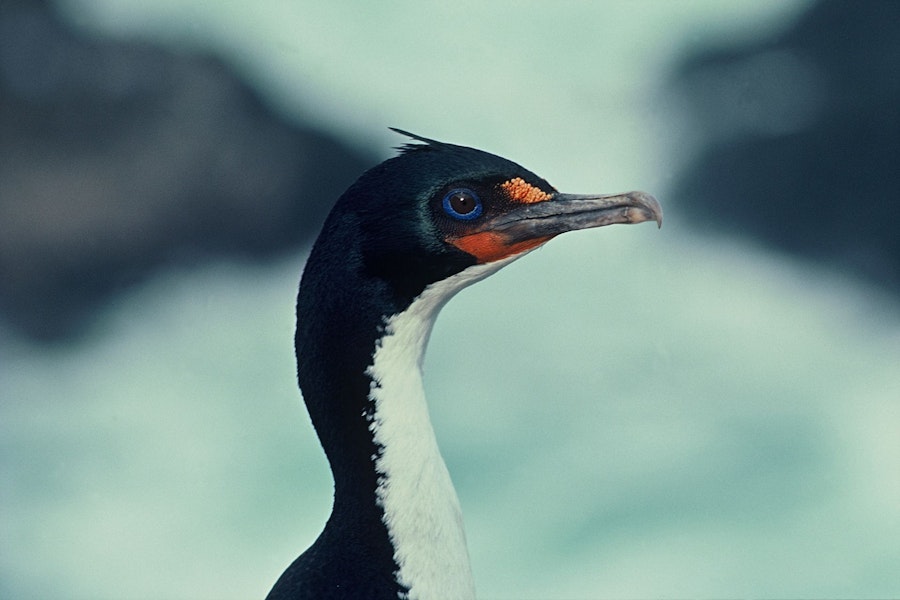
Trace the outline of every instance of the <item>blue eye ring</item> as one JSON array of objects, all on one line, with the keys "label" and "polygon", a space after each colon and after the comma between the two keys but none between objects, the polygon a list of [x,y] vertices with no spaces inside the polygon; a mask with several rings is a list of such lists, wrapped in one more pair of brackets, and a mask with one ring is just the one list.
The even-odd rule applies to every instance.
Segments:
[{"label": "blue eye ring", "polygon": [[464,188],[458,188],[450,191],[444,197],[442,203],[445,213],[455,219],[467,221],[476,219],[483,213],[483,207],[481,201],[478,196],[474,191]]}]

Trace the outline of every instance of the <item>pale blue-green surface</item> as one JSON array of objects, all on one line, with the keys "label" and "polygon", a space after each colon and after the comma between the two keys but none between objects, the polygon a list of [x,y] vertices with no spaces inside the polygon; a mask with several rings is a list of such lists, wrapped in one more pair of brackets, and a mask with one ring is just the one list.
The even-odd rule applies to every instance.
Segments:
[{"label": "pale blue-green surface", "polygon": [[[701,237],[671,208],[661,232],[649,225],[570,233],[452,300],[438,320],[425,367],[436,431],[463,503],[478,591],[483,598],[720,597],[882,597],[900,594],[900,317],[896,303],[835,274],[723,238]],[[295,387],[292,342],[293,298],[304,256],[298,255],[265,267],[229,264],[169,273],[116,301],[94,336],[80,345],[48,351],[0,338],[0,466],[0,596],[12,598],[242,598],[263,596],[283,568],[317,535],[329,511],[330,476]],[[387,148],[401,141],[384,129],[389,124],[508,156],[570,192],[646,189],[662,200],[696,141],[677,119],[678,100],[663,93],[662,80],[684,50],[697,44],[761,36],[785,26],[803,4],[759,3],[348,3],[68,0],[68,15],[90,29],[221,51],[284,112],[309,116],[347,137]]]}]

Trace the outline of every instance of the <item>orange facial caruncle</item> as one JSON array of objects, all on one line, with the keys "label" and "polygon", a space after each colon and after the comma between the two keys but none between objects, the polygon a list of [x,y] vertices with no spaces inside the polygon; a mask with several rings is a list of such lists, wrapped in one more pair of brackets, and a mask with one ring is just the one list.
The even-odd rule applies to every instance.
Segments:
[{"label": "orange facial caruncle", "polygon": [[500,186],[512,201],[525,204],[530,204],[549,200],[551,196],[542,190],[517,177],[509,180],[500,185]]}]

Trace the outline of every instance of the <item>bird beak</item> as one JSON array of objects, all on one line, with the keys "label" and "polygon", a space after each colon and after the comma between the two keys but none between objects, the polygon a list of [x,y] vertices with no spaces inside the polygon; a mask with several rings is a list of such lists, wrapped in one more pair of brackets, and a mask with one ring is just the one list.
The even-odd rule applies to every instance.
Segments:
[{"label": "bird beak", "polygon": [[503,234],[513,243],[537,238],[550,237],[569,231],[618,224],[634,224],[654,220],[660,228],[662,223],[662,208],[654,197],[643,192],[634,191],[622,194],[596,196],[592,195],[553,194],[548,201],[527,204],[506,213],[489,223],[490,230]]},{"label": "bird beak", "polygon": [[476,257],[479,263],[490,262],[529,250],[564,232],[617,224],[634,224],[654,220],[661,228],[663,215],[661,206],[652,195],[638,191],[609,195],[578,195],[554,193],[547,200],[523,204],[485,221],[478,228],[455,240],[454,245]]}]

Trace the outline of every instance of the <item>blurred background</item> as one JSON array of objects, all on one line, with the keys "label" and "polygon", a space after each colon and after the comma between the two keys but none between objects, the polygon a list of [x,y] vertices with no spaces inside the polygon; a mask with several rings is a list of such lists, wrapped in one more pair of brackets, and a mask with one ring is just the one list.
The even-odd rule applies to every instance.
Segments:
[{"label": "blurred background", "polygon": [[0,16],[0,598],[262,598],[283,569],[316,537],[329,513],[332,481],[294,381],[293,299],[307,249],[332,202],[358,175],[404,142],[388,125],[509,157],[572,193],[646,190],[666,208],[665,227],[622,227],[568,234],[452,300],[437,322],[426,364],[426,385],[437,435],[463,504],[477,588],[485,599],[700,597],[894,597],[900,594],[900,154],[900,2],[779,1],[398,3],[167,0],[4,0]]}]

